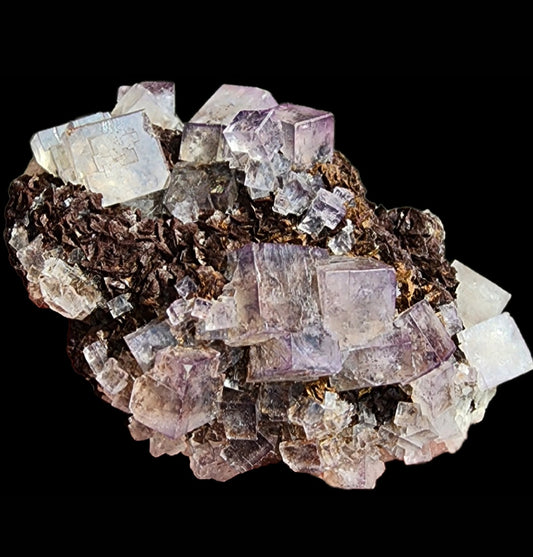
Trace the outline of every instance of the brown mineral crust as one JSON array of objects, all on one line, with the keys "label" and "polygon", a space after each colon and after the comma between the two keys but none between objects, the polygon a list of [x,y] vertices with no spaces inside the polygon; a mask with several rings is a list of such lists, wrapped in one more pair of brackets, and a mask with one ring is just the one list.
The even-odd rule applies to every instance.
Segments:
[{"label": "brown mineral crust", "polygon": [[339,394],[345,400],[353,403],[360,407],[364,406],[373,412],[379,425],[389,422],[393,419],[397,406],[399,402],[411,402],[411,397],[407,390],[399,385],[387,385],[351,391],[346,391]]},{"label": "brown mineral crust", "polygon": [[[24,174],[20,176],[12,181],[9,187],[9,195],[5,210],[5,218],[6,226],[4,232],[4,238],[6,243],[11,264],[23,278],[25,280],[24,274],[20,268],[20,264],[15,254],[9,243],[9,235],[16,222],[25,222],[25,218],[30,214],[30,209],[36,198],[42,195],[47,189],[51,189],[53,184],[60,187],[63,183],[60,179],[46,173],[41,174],[33,175]],[[30,219],[25,227],[28,234],[29,241],[33,240],[39,233],[35,226],[36,223]],[[44,214],[42,220],[45,222],[50,219]]]},{"label": "brown mineral crust", "polygon": [[170,166],[172,166],[178,162],[181,142],[181,134],[174,130],[166,129],[153,125],[152,126],[161,144],[162,149],[166,159]]},{"label": "brown mineral crust", "polygon": [[337,185],[350,189],[355,195],[354,207],[348,207],[346,217],[352,221],[356,240],[352,253],[356,255],[375,257],[395,267],[401,294],[397,300],[397,307],[401,311],[427,296],[433,306],[453,300],[452,294],[456,286],[455,271],[445,257],[444,250],[444,230],[439,219],[428,211],[422,211],[410,207],[388,210],[381,206],[376,205],[366,199],[366,192],[356,168],[341,154],[336,152],[331,163],[318,164],[315,170],[320,172],[327,186],[332,189]]}]

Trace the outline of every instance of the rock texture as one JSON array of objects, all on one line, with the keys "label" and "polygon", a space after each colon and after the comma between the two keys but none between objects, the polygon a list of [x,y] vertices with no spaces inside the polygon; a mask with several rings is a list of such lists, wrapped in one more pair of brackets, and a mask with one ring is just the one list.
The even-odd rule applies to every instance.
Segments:
[{"label": "rock texture", "polygon": [[222,85],[186,124],[175,113],[174,84],[166,82],[146,82],[120,87],[115,108],[35,133],[31,141],[34,158],[26,173],[12,181],[6,215],[5,237],[12,262],[36,305],[53,309],[70,320],[68,350],[74,369],[88,379],[102,398],[130,416],[130,433],[135,440],[148,440],[153,456],[187,454],[195,476],[223,481],[258,467],[283,460],[292,470],[318,476],[330,485],[345,489],[372,488],[390,460],[419,463],[460,448],[472,424],[479,422],[498,385],[532,369],[533,360],[513,318],[504,310],[511,294],[460,262],[446,261],[443,223],[433,213],[409,207],[388,209],[370,202],[356,169],[334,147],[334,116],[324,110],[276,101],[270,92],[254,87]]}]

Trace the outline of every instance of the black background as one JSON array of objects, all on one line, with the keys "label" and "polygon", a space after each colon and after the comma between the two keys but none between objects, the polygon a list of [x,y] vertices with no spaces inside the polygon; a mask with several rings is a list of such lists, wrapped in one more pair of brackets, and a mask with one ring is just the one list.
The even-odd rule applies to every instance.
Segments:
[{"label": "black background", "polygon": [[[279,102],[292,102],[332,111],[336,118],[336,145],[360,171],[370,199],[389,208],[407,205],[431,210],[442,219],[447,233],[447,257],[464,262],[513,294],[508,308],[532,348],[530,259],[531,251],[530,169],[532,116],[530,106],[531,88],[525,79],[496,77],[369,77],[322,72],[289,77],[233,74],[194,76],[177,74],[131,75],[112,77],[16,77],[3,96],[2,206],[7,201],[7,185],[23,171],[31,156],[29,141],[33,132],[56,125],[85,114],[113,109],[117,86],[148,79],[165,79],[177,82],[177,114],[186,122],[222,82],[268,88]],[[6,250],[2,243],[2,279],[1,452],[3,470],[0,493],[14,495],[116,495],[333,496],[350,501],[392,495],[531,495],[533,484],[529,449],[533,419],[530,412],[533,373],[502,385],[487,410],[485,421],[470,428],[468,439],[455,455],[444,454],[426,465],[406,466],[400,462],[389,463],[374,492],[334,490],[315,477],[293,473],[283,464],[273,465],[244,474],[223,484],[195,479],[184,456],[151,458],[146,442],[134,442],[128,433],[126,415],[98,400],[88,383],[72,371],[65,352],[66,320],[50,311],[37,309],[29,302],[21,281],[7,263]]]}]

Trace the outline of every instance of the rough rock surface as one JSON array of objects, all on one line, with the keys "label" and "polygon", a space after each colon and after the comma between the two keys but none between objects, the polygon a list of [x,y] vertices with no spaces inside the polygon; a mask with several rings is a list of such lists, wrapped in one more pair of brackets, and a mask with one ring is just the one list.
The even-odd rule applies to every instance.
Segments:
[{"label": "rough rock surface", "polygon": [[435,214],[410,207],[387,209],[368,200],[357,170],[334,147],[334,117],[330,112],[288,103],[278,104],[270,92],[253,87],[223,85],[184,125],[175,113],[174,86],[166,82],[146,82],[120,88],[115,108],[36,133],[31,142],[35,160],[11,183],[5,234],[11,260],[36,305],[56,311],[70,320],[68,350],[74,369],[88,379],[102,398],[129,415],[132,438],[149,441],[153,456],[187,454],[195,476],[223,481],[254,468],[282,460],[293,470],[314,475],[339,488],[372,488],[390,460],[419,463],[461,448],[470,426],[480,420],[498,385],[533,368],[532,357],[512,317],[503,311],[511,295],[460,262],[446,261],[443,224]]}]

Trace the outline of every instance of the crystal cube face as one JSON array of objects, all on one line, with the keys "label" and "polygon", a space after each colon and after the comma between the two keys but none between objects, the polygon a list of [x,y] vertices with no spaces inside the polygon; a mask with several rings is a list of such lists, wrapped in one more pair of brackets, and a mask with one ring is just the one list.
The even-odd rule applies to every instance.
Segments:
[{"label": "crystal cube face", "polygon": [[392,322],[395,310],[396,290],[396,277],[394,268],[378,261],[368,258],[334,256],[318,266],[317,276],[321,307],[325,328],[338,338],[341,348],[361,345],[384,331],[385,327]]},{"label": "crystal cube face", "polygon": [[262,160],[271,160],[275,154],[281,147],[281,128],[278,122],[273,118],[274,112],[273,108],[266,110],[244,110],[238,113],[229,126],[224,129],[224,135],[229,146],[232,152],[237,153],[244,153],[253,159]]},{"label": "crystal cube face", "polygon": [[148,117],[152,124],[159,126],[165,129],[182,130],[183,124],[180,119],[176,116],[175,109],[175,85],[173,82],[153,81],[146,81],[129,86],[121,86],[118,91],[117,99],[117,103],[112,112],[113,116],[120,115],[143,110]]},{"label": "crystal cube face", "polygon": [[224,126],[218,124],[187,122],[184,127],[181,139],[180,150],[180,160],[204,164],[219,161],[223,161],[227,156],[228,148],[223,133]]},{"label": "crystal cube face", "polygon": [[215,92],[194,115],[189,122],[209,124],[229,125],[239,112],[245,110],[261,110],[275,107],[277,103],[271,93],[265,90],[255,87],[242,86],[227,84],[220,86]]},{"label": "crystal cube face", "polygon": [[510,299],[511,295],[499,286],[485,277],[456,260],[452,264],[456,271],[459,284],[456,291],[458,312],[466,328],[481,322],[497,315],[502,312]]},{"label": "crystal cube face", "polygon": [[176,344],[176,340],[171,331],[169,321],[165,319],[163,320],[154,320],[132,332],[124,337],[125,342],[139,365],[143,371],[147,371],[152,367],[157,352],[166,347]]},{"label": "crystal cube face", "polygon": [[331,386],[340,391],[344,391],[398,383],[398,379],[408,370],[412,369],[412,345],[410,337],[407,333],[396,328],[391,328],[390,330],[375,337],[362,346],[345,351],[343,364],[340,372],[330,378]]},{"label": "crystal cube face", "polygon": [[30,144],[34,156],[38,164],[43,168],[54,175],[58,175],[58,172],[63,169],[68,160],[67,148],[63,143],[63,136],[66,131],[77,127],[107,119],[112,116],[108,113],[98,112],[72,121],[68,123],[37,132],[31,139]]},{"label": "crystal cube face", "polygon": [[306,213],[298,226],[299,230],[311,235],[316,236],[326,227],[332,230],[335,228],[346,214],[346,209],[341,199],[331,192],[322,188],[318,192],[312,201]]},{"label": "crystal cube face", "polygon": [[528,348],[514,320],[506,311],[505,312],[501,314],[481,322],[458,333],[461,350],[464,352],[470,363],[477,371],[481,377],[486,388],[490,389],[533,369],[533,360]]},{"label": "crystal cube face", "polygon": [[212,420],[215,414],[222,387],[222,377],[217,373],[219,362],[219,353],[211,349],[199,349],[179,347],[170,347],[158,352],[154,360],[153,368],[149,372],[135,379],[129,407],[135,419],[147,426],[171,438],[177,438]]},{"label": "crystal cube face", "polygon": [[255,345],[250,348],[250,362],[248,368],[247,381],[252,382],[300,381],[308,381],[335,374],[340,370],[342,365],[341,354],[338,344],[331,336],[321,331],[314,332],[296,333],[274,338],[263,343]]},{"label": "crystal cube face", "polygon": [[312,295],[316,291],[315,280],[315,262],[327,256],[327,251],[316,248],[310,249],[302,246],[287,244],[250,244],[232,253],[234,269],[232,280],[227,286],[227,290],[232,292],[239,326],[229,331],[227,342],[237,346],[243,346],[265,341],[280,334],[301,331],[306,327],[315,323],[319,312],[317,300]]},{"label": "crystal cube face", "polygon": [[410,335],[413,353],[412,368],[404,368],[399,375],[401,382],[405,384],[430,371],[446,360],[454,353],[456,346],[443,324],[431,306],[425,299],[408,308],[394,320],[394,325]]},{"label": "crystal cube face", "polygon": [[317,162],[326,162],[331,160],[334,148],[334,118],[332,113],[303,106],[285,103],[278,106],[275,111],[275,117],[281,122],[283,131],[283,142],[282,151],[288,159],[293,161],[297,167],[308,167]]},{"label": "crystal cube face", "polygon": [[62,142],[68,153],[68,158],[62,168],[58,168],[58,175],[65,180],[84,185],[91,191],[102,194],[102,203],[103,207],[127,201],[164,189],[170,174],[159,142],[152,133],[150,123],[143,112],[136,112],[99,121],[68,130],[62,137]]}]

